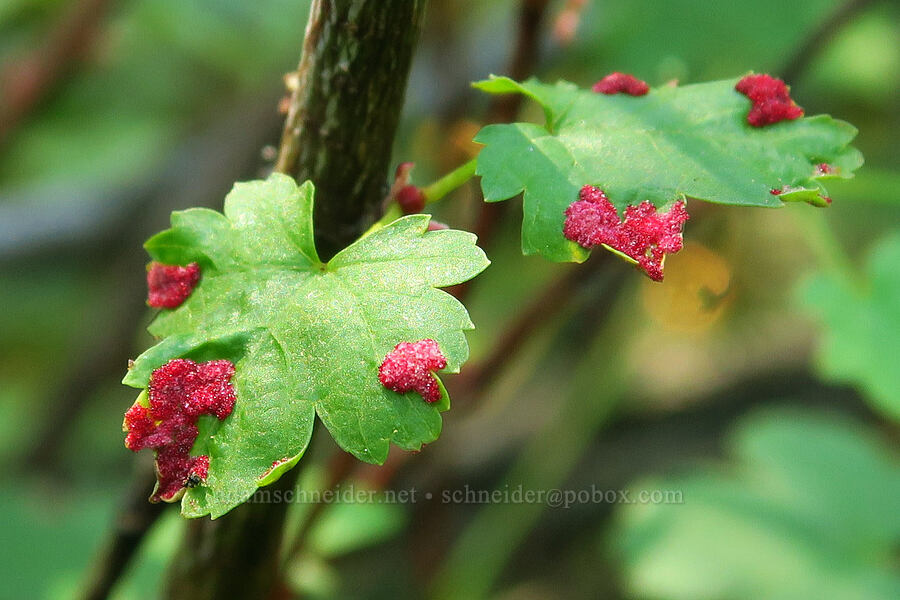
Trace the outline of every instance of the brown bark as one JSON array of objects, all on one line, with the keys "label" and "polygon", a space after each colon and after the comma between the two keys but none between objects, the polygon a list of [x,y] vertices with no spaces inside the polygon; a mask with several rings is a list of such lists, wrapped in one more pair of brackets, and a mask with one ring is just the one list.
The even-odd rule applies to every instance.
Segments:
[{"label": "brown bark", "polygon": [[[376,215],[385,192],[391,152],[411,61],[421,22],[424,0],[313,0],[301,59],[290,104],[276,168],[301,180],[310,179],[317,185],[315,225],[319,253],[325,260],[360,235]],[[217,520],[201,519],[188,523],[188,531],[170,569],[165,597],[171,600],[237,598],[249,600],[269,598],[277,588],[278,558],[288,504],[251,504],[244,504]],[[272,487],[290,490],[296,481],[297,467]]]},{"label": "brown bark", "polygon": [[376,218],[387,189],[387,172],[390,164],[391,150],[405,91],[406,83],[423,15],[424,0],[314,0],[304,42],[304,51],[295,77],[289,78],[295,88],[286,120],[276,169],[295,176],[300,181],[310,178],[316,186],[315,226],[319,254],[325,260],[356,239]]}]

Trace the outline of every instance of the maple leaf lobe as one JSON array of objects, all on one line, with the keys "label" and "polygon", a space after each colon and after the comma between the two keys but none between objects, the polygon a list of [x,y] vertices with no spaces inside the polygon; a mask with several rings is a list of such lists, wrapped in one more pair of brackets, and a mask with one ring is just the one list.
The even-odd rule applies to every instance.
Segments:
[{"label": "maple leaf lobe", "polygon": [[200,278],[200,266],[196,263],[191,263],[186,266],[170,265],[153,262],[147,272],[148,298],[148,304],[155,308],[177,308],[189,297]]},{"label": "maple leaf lobe", "polygon": [[448,363],[435,340],[425,339],[416,342],[402,342],[397,344],[392,351],[388,353],[379,368],[379,379],[384,387],[399,393],[414,391],[420,394],[427,403],[437,403],[442,397],[441,387],[432,372],[444,369]]},{"label": "maple leaf lobe", "polygon": [[270,467],[265,470],[259,477],[259,479],[264,479],[267,477],[279,467],[291,461],[293,457],[285,457],[273,461]]}]

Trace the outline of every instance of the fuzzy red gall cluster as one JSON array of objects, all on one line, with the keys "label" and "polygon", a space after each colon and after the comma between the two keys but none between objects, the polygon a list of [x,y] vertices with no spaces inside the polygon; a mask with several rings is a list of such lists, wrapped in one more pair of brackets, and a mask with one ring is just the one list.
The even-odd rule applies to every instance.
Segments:
[{"label": "fuzzy red gall cluster", "polygon": [[753,127],[762,127],[785,120],[794,120],[804,116],[804,111],[790,97],[789,88],[784,81],[765,74],[744,76],[737,84],[735,89],[749,98],[752,103],[752,107],[747,116],[747,122]]},{"label": "fuzzy red gall cluster", "polygon": [[187,266],[169,265],[153,262],[147,272],[148,298],[148,304],[155,308],[175,308],[179,306],[189,297],[200,278],[200,266],[196,263],[191,263]]},{"label": "fuzzy red gall cluster", "polygon": [[197,420],[202,415],[209,414],[223,420],[232,413],[235,402],[235,391],[230,381],[234,373],[234,366],[228,359],[199,363],[186,359],[174,359],[154,371],[151,375],[148,387],[149,406],[134,405],[125,413],[126,447],[136,452],[146,448],[156,450],[158,486],[150,501],[175,500],[184,487],[192,487],[207,478],[209,466],[209,456],[191,457],[190,451],[198,435]]},{"label": "fuzzy red gall cluster", "polygon": [[782,194],[783,190],[779,188],[770,189],[770,194],[773,195],[778,196]]},{"label": "fuzzy red gall cluster", "polygon": [[595,83],[592,87],[592,92],[610,95],[624,93],[633,96],[641,96],[646,95],[649,91],[649,85],[645,82],[636,78],[632,75],[618,72],[613,72]]},{"label": "fuzzy red gall cluster", "polygon": [[209,464],[209,457],[206,455],[201,455],[195,458],[185,485],[188,487],[194,487],[200,482],[206,480],[208,476]]},{"label": "fuzzy red gall cluster", "polygon": [[386,356],[379,368],[379,380],[386,388],[399,393],[415,391],[428,403],[438,402],[442,396],[439,384],[433,372],[446,368],[447,362],[436,341],[428,338],[415,342],[401,342]]},{"label": "fuzzy red gall cluster", "polygon": [[580,190],[579,199],[567,208],[563,235],[586,248],[605,245],[622,253],[634,260],[651,279],[660,282],[663,278],[663,264],[665,255],[677,252],[683,247],[682,229],[689,217],[684,201],[677,201],[668,212],[659,213],[654,205],[648,201],[626,208],[624,220],[620,218],[616,209],[602,190],[593,186],[585,186]]}]

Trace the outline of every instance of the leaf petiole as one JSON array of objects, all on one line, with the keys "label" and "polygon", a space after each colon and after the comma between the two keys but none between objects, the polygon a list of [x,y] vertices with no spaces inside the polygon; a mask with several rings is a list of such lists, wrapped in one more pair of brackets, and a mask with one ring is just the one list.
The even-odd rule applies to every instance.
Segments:
[{"label": "leaf petiole", "polygon": [[426,200],[426,204],[430,204],[439,200],[449,193],[465,184],[470,179],[475,175],[477,158],[474,158],[427,186],[422,188]]},{"label": "leaf petiole", "polygon": [[[426,204],[430,204],[441,199],[449,193],[463,185],[475,175],[477,158],[474,158],[425,187],[421,188],[426,200]],[[403,216],[401,209],[396,202],[391,202],[382,217],[371,226],[361,237],[371,234]]]}]

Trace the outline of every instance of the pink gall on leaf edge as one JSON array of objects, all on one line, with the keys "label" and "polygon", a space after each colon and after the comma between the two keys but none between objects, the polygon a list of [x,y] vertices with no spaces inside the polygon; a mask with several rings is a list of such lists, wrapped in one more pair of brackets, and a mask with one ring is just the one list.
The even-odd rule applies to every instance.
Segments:
[{"label": "pink gall on leaf edge", "polygon": [[667,212],[659,212],[653,204],[646,200],[638,205],[627,206],[623,220],[602,189],[587,184],[579,191],[579,198],[566,209],[563,230],[565,237],[588,249],[598,246],[604,246],[635,264],[655,281],[662,281],[665,256],[680,251],[683,245],[683,225],[689,218],[684,200],[676,201]]},{"label": "pink gall on leaf edge", "polygon": [[735,90],[749,98],[752,104],[747,116],[747,123],[754,127],[760,128],[786,120],[796,120],[804,115],[803,109],[794,102],[790,96],[790,89],[783,80],[772,77],[766,74],[751,74],[742,78],[736,85]]},{"label": "pink gall on leaf edge", "polygon": [[633,96],[642,96],[647,94],[650,90],[649,85],[645,82],[629,74],[618,72],[613,72],[595,83],[591,89],[593,92],[607,95],[613,95],[621,93]]},{"label": "pink gall on leaf edge", "polygon": [[180,498],[186,488],[198,485],[208,477],[209,456],[191,456],[190,452],[199,434],[196,421],[203,415],[212,415],[222,422],[233,410],[236,398],[231,379],[234,374],[234,366],[229,360],[217,360],[201,363],[186,359],[174,359],[153,371],[146,391],[125,414],[123,428],[127,433],[125,446],[135,452],[147,448],[155,451],[157,483],[150,500],[172,502]]},{"label": "pink gall on leaf edge", "polygon": [[401,394],[413,391],[419,394],[423,400],[431,404],[439,402],[444,394],[442,387],[434,372],[446,368],[447,362],[436,341],[432,339],[424,339],[414,342],[400,342],[385,357],[378,369],[379,380],[384,387]]},{"label": "pink gall on leaf edge", "polygon": [[149,265],[147,274],[148,297],[147,302],[150,307],[171,309],[179,307],[190,296],[200,279],[201,272],[198,263],[191,263],[185,266],[170,265],[154,262]]}]

